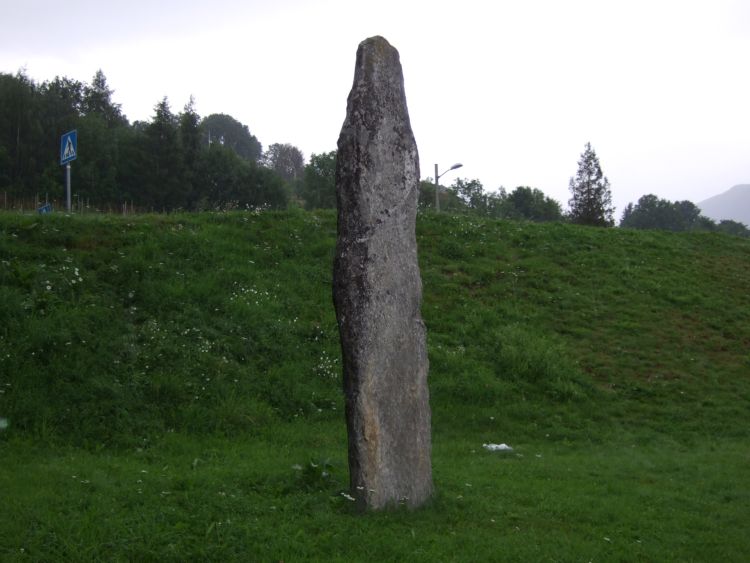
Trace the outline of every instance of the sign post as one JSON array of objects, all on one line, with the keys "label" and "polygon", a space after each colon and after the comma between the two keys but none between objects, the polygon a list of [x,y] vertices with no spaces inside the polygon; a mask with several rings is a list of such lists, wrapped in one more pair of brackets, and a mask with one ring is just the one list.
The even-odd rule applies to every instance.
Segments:
[{"label": "sign post", "polygon": [[77,130],[74,130],[62,135],[60,149],[60,165],[66,165],[66,191],[67,211],[71,212],[71,166],[70,162],[77,158]]}]

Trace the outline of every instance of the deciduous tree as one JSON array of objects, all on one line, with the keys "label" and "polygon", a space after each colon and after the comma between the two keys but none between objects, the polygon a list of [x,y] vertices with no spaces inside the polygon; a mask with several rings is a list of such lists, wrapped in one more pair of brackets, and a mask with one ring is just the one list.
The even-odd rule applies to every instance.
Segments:
[{"label": "deciduous tree", "polygon": [[457,178],[451,186],[451,190],[461,199],[468,209],[478,214],[486,214],[487,200],[482,183],[477,179],[466,180],[468,179]]},{"label": "deciduous tree", "polygon": [[248,127],[229,115],[223,114],[211,114],[202,120],[200,124],[201,140],[204,147],[214,143],[220,144],[231,149],[239,156],[251,162],[259,162],[262,156],[262,146],[256,137],[252,135]]},{"label": "deciduous tree", "polygon": [[668,230],[677,232],[688,231],[717,231],[735,235],[747,237],[750,233],[742,223],[731,221],[721,221],[718,225],[711,219],[702,215],[699,208],[693,203],[687,200],[672,202],[652,194],[641,196],[635,205],[629,203],[625,209],[619,226],[624,228]]},{"label": "deciduous tree", "polygon": [[302,178],[305,164],[304,156],[298,148],[290,144],[275,143],[269,146],[268,150],[264,153],[263,162],[266,167],[274,171],[285,181],[290,184]]},{"label": "deciduous tree", "polygon": [[563,219],[562,210],[560,204],[555,200],[546,196],[541,190],[525,186],[518,186],[516,189],[505,197],[506,204],[505,208],[506,218],[512,218],[523,219],[537,222],[554,221],[559,221]]},{"label": "deciduous tree", "polygon": [[305,166],[303,179],[300,192],[305,208],[309,209],[320,208],[336,208],[335,172],[336,166],[336,151],[331,151],[327,153],[312,154],[309,163]]}]

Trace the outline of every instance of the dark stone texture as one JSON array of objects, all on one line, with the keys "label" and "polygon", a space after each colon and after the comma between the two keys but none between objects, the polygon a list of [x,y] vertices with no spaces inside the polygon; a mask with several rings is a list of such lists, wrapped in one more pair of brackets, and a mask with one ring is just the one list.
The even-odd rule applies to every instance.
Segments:
[{"label": "dark stone texture", "polygon": [[399,54],[384,38],[375,36],[359,44],[353,87],[348,97],[347,113],[338,142],[336,178],[338,210],[338,228],[333,293],[342,345],[351,491],[361,509],[377,509],[400,503],[416,508],[432,494],[430,411],[425,327],[420,314],[422,290],[417,254],[415,229],[419,176],[418,152],[409,119]]}]

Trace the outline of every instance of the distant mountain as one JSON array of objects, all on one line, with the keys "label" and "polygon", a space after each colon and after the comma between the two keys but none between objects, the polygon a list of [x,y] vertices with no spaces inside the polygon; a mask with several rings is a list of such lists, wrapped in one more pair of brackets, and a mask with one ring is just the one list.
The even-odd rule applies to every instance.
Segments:
[{"label": "distant mountain", "polygon": [[733,220],[744,223],[746,226],[750,226],[750,184],[745,184],[735,186],[723,193],[712,197],[696,204],[702,211],[704,215],[718,222],[725,219]]}]

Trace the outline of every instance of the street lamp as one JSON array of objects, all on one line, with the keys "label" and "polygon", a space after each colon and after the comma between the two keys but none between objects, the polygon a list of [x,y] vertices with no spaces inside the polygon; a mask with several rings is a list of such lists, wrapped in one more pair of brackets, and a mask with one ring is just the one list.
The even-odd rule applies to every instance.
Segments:
[{"label": "street lamp", "polygon": [[440,212],[439,199],[439,181],[438,183],[439,178],[446,174],[448,172],[459,168],[463,166],[461,163],[457,163],[453,165],[448,169],[441,174],[438,174],[438,164],[435,164],[435,179],[436,201],[436,212]]}]

